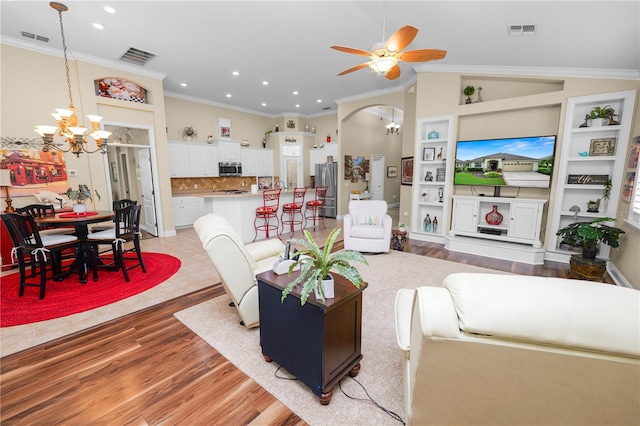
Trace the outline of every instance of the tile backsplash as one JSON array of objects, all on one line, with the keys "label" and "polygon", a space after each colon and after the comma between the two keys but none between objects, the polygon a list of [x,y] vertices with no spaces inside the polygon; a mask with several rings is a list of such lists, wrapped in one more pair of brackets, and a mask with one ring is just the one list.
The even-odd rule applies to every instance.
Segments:
[{"label": "tile backsplash", "polygon": [[213,190],[214,186],[218,190],[225,190],[240,189],[244,188],[249,189],[251,185],[257,183],[257,177],[235,177],[206,177],[184,178],[171,178],[171,186],[172,192],[190,191],[199,190]]}]

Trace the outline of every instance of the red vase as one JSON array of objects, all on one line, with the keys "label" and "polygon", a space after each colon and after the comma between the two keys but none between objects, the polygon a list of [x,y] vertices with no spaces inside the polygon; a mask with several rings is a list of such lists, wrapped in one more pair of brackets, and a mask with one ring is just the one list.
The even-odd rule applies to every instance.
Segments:
[{"label": "red vase", "polygon": [[486,214],[485,219],[488,224],[493,225],[498,225],[502,222],[503,218],[502,214],[498,212],[497,207],[498,206],[494,205],[492,211]]}]

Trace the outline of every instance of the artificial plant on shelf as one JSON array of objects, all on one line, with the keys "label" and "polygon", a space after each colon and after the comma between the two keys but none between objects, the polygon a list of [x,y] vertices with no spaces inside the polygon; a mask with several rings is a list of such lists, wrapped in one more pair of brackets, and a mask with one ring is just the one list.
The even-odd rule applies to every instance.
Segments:
[{"label": "artificial plant on shelf", "polygon": [[300,275],[282,291],[282,302],[297,284],[302,284],[300,295],[301,306],[305,304],[310,294],[317,288],[317,294],[324,302],[325,298],[325,290],[322,280],[329,276],[330,271],[340,274],[353,284],[358,289],[365,283],[358,270],[350,265],[349,261],[356,261],[368,265],[366,258],[358,251],[344,250],[331,254],[336,238],[340,232],[340,228],[334,228],[326,239],[323,249],[317,245],[309,231],[304,230],[305,239],[291,239],[292,243],[302,245],[303,249],[297,253],[297,260],[289,267],[289,276],[296,267],[300,265]]}]

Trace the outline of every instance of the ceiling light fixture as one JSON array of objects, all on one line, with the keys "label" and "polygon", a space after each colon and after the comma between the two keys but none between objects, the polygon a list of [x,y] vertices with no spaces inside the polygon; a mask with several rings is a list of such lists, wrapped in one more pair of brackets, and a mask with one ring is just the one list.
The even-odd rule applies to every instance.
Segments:
[{"label": "ceiling light fixture", "polygon": [[99,23],[93,23],[92,26],[96,29],[100,30],[104,30],[105,26]]},{"label": "ceiling light fixture", "polygon": [[395,108],[393,108],[392,113],[392,121],[388,124],[385,126],[387,131],[387,135],[392,135],[394,134],[399,135],[399,131],[400,125],[396,123],[395,122]]},{"label": "ceiling light fixture", "polygon": [[106,6],[103,8],[107,13],[114,14],[116,13],[116,9],[110,6]]},{"label": "ceiling light fixture", "polygon": [[[73,104],[66,45],[62,16],[62,12],[67,11],[67,6],[56,2],[51,2],[50,6],[58,12],[62,39],[65,67],[70,105],[65,109],[56,109],[57,112],[52,114],[57,122],[57,126],[43,125],[36,126],[35,131],[42,137],[43,143],[42,151],[46,151],[55,150],[63,152],[71,152],[79,157],[82,152],[91,153],[101,151],[104,155],[107,151],[107,139],[112,132],[104,131],[99,128],[102,117],[94,115],[87,115],[91,123],[93,132],[88,135],[84,135],[87,131],[86,127],[78,126],[78,117],[75,115],[76,109]],[[60,144],[54,143],[54,137],[56,133],[64,138],[69,145],[68,149],[63,149]],[[94,137],[97,149],[91,151],[88,147],[88,141],[86,136]]]}]

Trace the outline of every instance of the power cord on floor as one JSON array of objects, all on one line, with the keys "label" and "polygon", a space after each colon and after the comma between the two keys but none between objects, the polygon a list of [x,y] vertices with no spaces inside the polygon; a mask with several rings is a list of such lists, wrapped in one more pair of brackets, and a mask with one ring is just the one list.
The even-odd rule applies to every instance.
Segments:
[{"label": "power cord on floor", "polygon": [[359,398],[353,397],[349,395],[343,390],[341,385],[342,381],[339,382],[339,387],[342,393],[348,398],[353,400],[366,401],[371,402],[375,406],[379,408],[393,419],[405,425],[405,424],[401,417],[396,413],[382,406],[375,401],[369,394],[363,385],[358,380],[351,376],[346,376],[357,382],[363,390],[367,396],[368,399],[363,398]]},{"label": "power cord on floor", "polygon": [[[353,397],[347,394],[342,388],[342,380],[338,383],[340,390],[347,398],[358,401],[362,401],[369,402],[380,409],[388,415],[393,419],[405,425],[405,424],[401,417],[396,413],[382,406],[375,401],[369,394],[363,385],[358,380],[351,376],[347,376],[344,378],[349,377],[357,383],[363,390],[368,398],[359,398]],[[295,381],[299,379],[293,377],[289,377],[278,375],[278,373],[282,367],[278,366],[273,375],[277,378],[287,380],[293,380]]]}]

